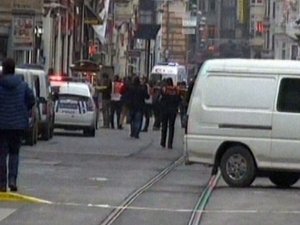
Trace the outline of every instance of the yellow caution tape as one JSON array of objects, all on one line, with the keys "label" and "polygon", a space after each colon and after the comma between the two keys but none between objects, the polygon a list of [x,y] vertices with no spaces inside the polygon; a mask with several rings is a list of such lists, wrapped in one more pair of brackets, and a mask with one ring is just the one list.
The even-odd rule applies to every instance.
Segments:
[{"label": "yellow caution tape", "polygon": [[52,204],[53,204],[52,202],[45,200],[33,197],[20,194],[16,193],[8,192],[0,192],[0,202],[3,201],[17,202],[32,203]]}]

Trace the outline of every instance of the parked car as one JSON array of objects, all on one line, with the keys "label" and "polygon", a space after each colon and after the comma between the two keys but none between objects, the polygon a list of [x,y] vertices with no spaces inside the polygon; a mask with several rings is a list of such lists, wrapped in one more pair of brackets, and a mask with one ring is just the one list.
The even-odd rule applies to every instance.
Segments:
[{"label": "parked car", "polygon": [[[38,119],[39,121],[38,112],[38,107],[36,103],[29,112],[28,115],[28,129],[25,130],[24,137],[25,144],[31,145],[31,146],[37,143],[38,137]],[[33,91],[35,97],[36,99],[36,89],[33,81],[27,79],[27,81],[25,80],[25,76],[22,74],[16,74],[19,76],[25,81],[29,84],[28,85]]]},{"label": "parked car", "polygon": [[30,69],[16,68],[16,74],[23,74],[24,78],[27,83],[32,83],[35,89],[37,101],[38,121],[38,135],[44,140],[48,140],[53,137],[54,121],[54,103],[52,99],[51,95],[49,91],[49,83],[48,78],[46,74],[43,70],[37,69]]},{"label": "parked car", "polygon": [[61,128],[69,130],[82,130],[85,135],[91,136],[95,136],[96,128],[96,109],[95,105],[90,89],[88,85],[84,83],[69,82],[65,82],[60,85],[58,89],[57,97],[57,101],[55,103],[55,117],[54,128]]}]

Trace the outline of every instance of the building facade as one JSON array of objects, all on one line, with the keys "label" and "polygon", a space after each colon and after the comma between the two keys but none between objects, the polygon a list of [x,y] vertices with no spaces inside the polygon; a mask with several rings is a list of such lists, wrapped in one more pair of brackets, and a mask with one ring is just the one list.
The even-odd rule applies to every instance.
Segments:
[{"label": "building facade", "polygon": [[13,57],[16,61],[17,64],[22,64],[36,62],[39,56],[38,54],[38,50],[40,47],[40,39],[42,23],[43,0],[1,0],[0,5],[0,38],[2,46],[0,52],[0,60],[3,60],[4,57]]}]

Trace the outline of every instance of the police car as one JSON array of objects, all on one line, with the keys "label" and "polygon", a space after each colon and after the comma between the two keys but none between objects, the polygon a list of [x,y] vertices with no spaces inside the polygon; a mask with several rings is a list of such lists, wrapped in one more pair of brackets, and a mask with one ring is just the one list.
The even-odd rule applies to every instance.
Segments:
[{"label": "police car", "polygon": [[95,105],[89,85],[84,83],[70,82],[65,82],[60,84],[56,94],[55,111],[55,117],[54,128],[62,128],[68,130],[83,130],[84,135],[95,136],[96,126],[96,109]]}]

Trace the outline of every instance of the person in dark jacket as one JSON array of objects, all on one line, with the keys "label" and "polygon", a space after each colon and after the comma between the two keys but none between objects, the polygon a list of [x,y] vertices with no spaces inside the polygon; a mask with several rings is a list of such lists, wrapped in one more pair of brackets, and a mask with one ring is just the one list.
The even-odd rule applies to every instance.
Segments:
[{"label": "person in dark jacket", "polygon": [[110,105],[111,99],[112,83],[110,79],[109,80],[109,75],[106,73],[104,73],[100,82],[101,91],[100,89],[100,91],[102,95],[102,106],[103,124],[103,128],[109,128],[110,118]]},{"label": "person in dark jacket", "polygon": [[174,135],[175,123],[179,105],[181,100],[178,89],[177,88],[173,86],[173,81],[171,78],[167,78],[166,82],[166,86],[162,88],[161,100],[160,101],[162,106],[161,109],[162,126],[161,135],[161,141],[160,143],[163,148],[167,147],[166,146],[167,131],[169,127],[168,136],[168,148],[171,149],[173,148],[173,139]]},{"label": "person in dark jacket", "polygon": [[129,103],[129,107],[131,122],[131,132],[130,136],[135,138],[139,138],[139,135],[141,127],[143,112],[145,101],[145,100],[149,98],[149,96],[146,90],[141,86],[139,77],[135,77],[133,81],[133,83],[129,88],[128,93]]},{"label": "person in dark jacket", "polygon": [[24,131],[28,127],[29,123],[28,119],[29,111],[35,103],[33,92],[23,80],[21,77],[15,75],[15,62],[11,59],[7,59],[3,61],[2,66],[3,71],[0,77],[0,192],[6,192],[7,188],[7,156],[8,158],[8,185],[11,191],[17,191],[17,180],[19,160],[19,151],[21,144],[21,138]]}]

